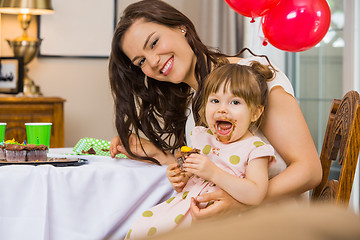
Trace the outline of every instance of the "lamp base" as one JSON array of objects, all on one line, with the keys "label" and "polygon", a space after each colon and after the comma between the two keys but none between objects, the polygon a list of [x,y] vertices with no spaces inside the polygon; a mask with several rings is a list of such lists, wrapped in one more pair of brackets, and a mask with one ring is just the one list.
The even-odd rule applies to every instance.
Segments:
[{"label": "lamp base", "polygon": [[42,39],[35,39],[27,37],[27,38],[23,37],[19,37],[14,40],[10,40],[6,39],[11,49],[13,50],[14,56],[19,57],[23,57],[24,61],[24,65],[26,65],[30,62],[35,58],[37,54],[42,41]]},{"label": "lamp base", "polygon": [[[7,40],[14,53],[15,56],[19,57],[23,57],[25,66],[34,59],[37,53],[42,40],[40,39],[35,39],[29,38],[21,37],[12,41],[8,40]],[[23,92],[24,96],[42,96],[42,94],[39,86],[35,84],[35,83],[28,75],[28,71],[29,71],[27,67],[25,67],[24,72],[24,87]]]},{"label": "lamp base", "polygon": [[24,85],[23,92],[24,96],[30,97],[34,97],[43,96],[42,92],[41,91],[39,86],[35,84],[35,83],[32,79],[28,77],[28,70],[29,69],[25,68],[24,81]]}]

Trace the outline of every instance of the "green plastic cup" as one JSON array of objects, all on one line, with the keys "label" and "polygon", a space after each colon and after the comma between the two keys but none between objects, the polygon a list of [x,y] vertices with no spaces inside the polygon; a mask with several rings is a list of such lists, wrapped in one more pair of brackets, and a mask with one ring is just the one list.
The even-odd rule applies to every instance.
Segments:
[{"label": "green plastic cup", "polygon": [[25,123],[27,136],[27,144],[44,145],[46,145],[49,150],[50,144],[51,129],[52,123]]},{"label": "green plastic cup", "polygon": [[5,132],[7,123],[0,123],[0,143],[4,142],[5,138]]}]

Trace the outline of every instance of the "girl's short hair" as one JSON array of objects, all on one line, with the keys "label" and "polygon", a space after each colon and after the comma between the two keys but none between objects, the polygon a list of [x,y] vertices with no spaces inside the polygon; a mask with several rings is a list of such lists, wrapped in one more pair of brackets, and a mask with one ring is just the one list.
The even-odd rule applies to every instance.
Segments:
[{"label": "girl's short hair", "polygon": [[266,106],[268,93],[267,81],[271,81],[274,77],[275,71],[270,65],[264,65],[256,61],[252,61],[249,66],[237,64],[223,63],[211,72],[206,79],[203,90],[203,97],[202,106],[200,112],[200,116],[204,124],[206,124],[205,115],[205,108],[210,94],[218,92],[221,85],[224,84],[224,93],[229,85],[230,90],[233,95],[243,98],[249,107],[254,109],[258,106]]}]

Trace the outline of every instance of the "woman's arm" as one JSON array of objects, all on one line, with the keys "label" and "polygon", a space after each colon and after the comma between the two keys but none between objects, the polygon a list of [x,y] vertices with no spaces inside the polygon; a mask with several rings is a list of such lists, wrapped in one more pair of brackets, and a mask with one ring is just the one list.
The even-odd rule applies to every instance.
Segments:
[{"label": "woman's arm", "polygon": [[321,164],[318,153],[316,149],[309,130],[296,99],[292,96],[284,91],[283,87],[274,87],[271,91],[268,98],[268,104],[264,113],[264,117],[261,129],[266,137],[279,154],[280,154],[288,166],[283,172],[270,180],[268,192],[266,197],[266,201],[271,201],[291,196],[296,196],[317,186],[321,180],[322,175]]},{"label": "woman's arm", "polygon": [[[175,162],[175,156],[172,154],[168,152],[163,152],[154,145],[149,141],[143,138],[140,138],[141,144],[135,134],[131,134],[129,141],[131,151],[137,155],[142,156],[148,156],[154,158],[160,162],[160,164],[164,165],[168,165]],[[115,158],[116,154],[117,154],[121,153],[132,159],[133,159],[126,151],[123,145],[122,144],[119,136],[115,136],[111,141],[110,145],[110,149],[111,157]],[[133,160],[137,160],[139,159],[135,159]]]},{"label": "woman's arm", "polygon": [[[322,172],[319,156],[308,128],[298,103],[296,99],[285,91],[281,86],[275,86],[269,91],[268,104],[265,108],[263,123],[261,125],[262,132],[276,150],[288,165],[287,169],[272,179],[269,184],[269,188],[266,200],[270,201],[289,196],[296,196],[315,187],[321,182]],[[229,60],[234,62],[239,61],[237,58]],[[283,75],[281,71],[278,75]]]}]

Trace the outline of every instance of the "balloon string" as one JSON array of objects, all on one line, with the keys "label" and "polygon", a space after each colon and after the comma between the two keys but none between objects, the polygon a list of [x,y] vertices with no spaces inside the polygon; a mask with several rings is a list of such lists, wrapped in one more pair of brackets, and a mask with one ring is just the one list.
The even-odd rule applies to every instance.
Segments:
[{"label": "balloon string", "polygon": [[257,39],[256,32],[256,23],[252,24],[250,24],[251,36],[250,49],[253,49],[254,51],[255,47],[256,44],[255,44],[257,40],[255,39]]},{"label": "balloon string", "polygon": [[268,43],[264,35],[263,36],[262,27],[262,21],[260,20],[258,28],[258,36],[260,40],[260,49],[262,44],[262,46],[267,46]]}]

